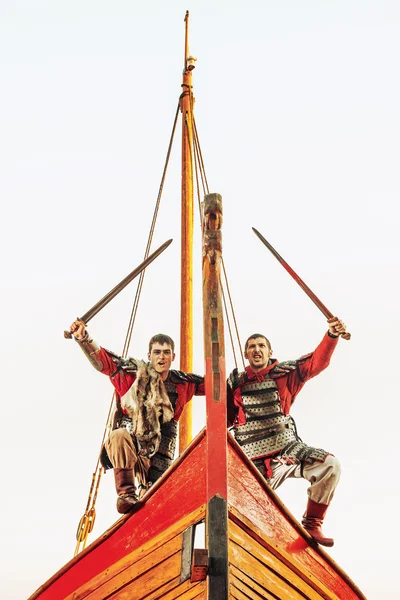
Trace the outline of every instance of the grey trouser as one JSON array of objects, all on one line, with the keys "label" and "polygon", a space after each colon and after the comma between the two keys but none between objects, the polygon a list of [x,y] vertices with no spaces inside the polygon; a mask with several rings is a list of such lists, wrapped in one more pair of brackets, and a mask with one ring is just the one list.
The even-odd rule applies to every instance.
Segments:
[{"label": "grey trouser", "polygon": [[291,477],[298,478],[303,478],[310,482],[311,484],[307,491],[309,498],[317,503],[328,505],[331,501],[340,478],[341,469],[339,461],[333,455],[328,455],[324,462],[314,461],[311,464],[305,463],[302,470],[301,464],[285,464],[276,459],[271,459],[272,477],[267,481],[273,490],[277,489],[286,479]]},{"label": "grey trouser", "polygon": [[138,484],[146,484],[148,471],[150,466],[150,460],[138,454],[132,437],[129,433],[126,428],[120,428],[112,431],[105,443],[105,447],[109,458],[114,468],[133,469],[135,476],[138,480]]}]

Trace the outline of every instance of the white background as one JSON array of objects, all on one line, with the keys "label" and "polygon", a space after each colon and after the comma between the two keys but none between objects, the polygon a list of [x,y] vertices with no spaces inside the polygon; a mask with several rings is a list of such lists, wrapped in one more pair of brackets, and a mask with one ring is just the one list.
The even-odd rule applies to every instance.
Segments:
[{"label": "white background", "polygon": [[[332,310],[344,320],[352,334],[351,342],[341,341],[328,370],[305,387],[292,410],[301,436],[307,443],[325,448],[341,459],[343,475],[324,528],[337,541],[329,553],[372,600],[397,598],[399,554],[398,402],[397,375],[399,367],[399,191],[400,89],[399,84],[400,4],[386,0],[200,2],[78,1],[3,2],[0,6],[0,133],[2,378],[0,598],[24,600],[74,555],[76,528],[85,507],[112,393],[109,381],[92,369],[73,341],[64,341],[63,331],[142,260],[181,84],[185,10],[191,9],[190,51],[199,58],[193,75],[197,122],[210,189],[222,194],[224,202],[224,255],[241,336],[262,330],[273,342],[274,356],[283,361],[313,350],[326,330],[325,319],[251,232],[255,225]],[[180,174],[179,132],[168,176],[153,247],[173,236],[174,244],[148,269],[130,354],[145,359],[148,337],[162,330],[179,341]],[[135,289],[134,283],[90,323],[90,332],[105,347],[121,352]],[[112,473],[103,478],[92,541],[117,519]],[[195,352],[194,371],[203,373],[199,239],[200,227],[196,208]],[[306,500],[306,482],[289,482],[278,492],[293,514],[300,519]],[[194,434],[204,425],[204,399],[195,399]],[[227,339],[227,369],[234,366]]]}]

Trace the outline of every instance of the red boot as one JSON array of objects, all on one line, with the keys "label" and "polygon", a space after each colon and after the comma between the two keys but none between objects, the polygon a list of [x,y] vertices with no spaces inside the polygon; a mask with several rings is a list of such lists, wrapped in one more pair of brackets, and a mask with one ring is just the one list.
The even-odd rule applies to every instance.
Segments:
[{"label": "red boot", "polygon": [[134,474],[133,469],[114,468],[115,485],[118,496],[117,503],[117,510],[121,515],[140,507],[140,503],[136,494],[136,489],[134,481]]},{"label": "red boot", "polygon": [[303,516],[302,525],[315,541],[324,546],[331,547],[334,545],[334,539],[325,537],[321,528],[328,506],[329,505],[321,504],[315,502],[309,498],[306,511]]}]

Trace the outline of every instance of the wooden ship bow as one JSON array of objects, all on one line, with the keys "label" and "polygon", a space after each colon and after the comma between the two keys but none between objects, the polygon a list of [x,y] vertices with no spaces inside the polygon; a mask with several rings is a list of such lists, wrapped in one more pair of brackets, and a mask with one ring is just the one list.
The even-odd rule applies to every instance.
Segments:
[{"label": "wooden ship bow", "polygon": [[293,517],[226,430],[226,374],[224,354],[224,332],[220,285],[222,202],[220,194],[207,194],[203,203],[203,294],[205,377],[207,425],[180,455],[163,477],[150,488],[140,509],[119,519],[110,529],[73,559],[36,592],[29,600],[156,600],[299,599],[351,600],[365,597],[346,574],[312,539]]}]

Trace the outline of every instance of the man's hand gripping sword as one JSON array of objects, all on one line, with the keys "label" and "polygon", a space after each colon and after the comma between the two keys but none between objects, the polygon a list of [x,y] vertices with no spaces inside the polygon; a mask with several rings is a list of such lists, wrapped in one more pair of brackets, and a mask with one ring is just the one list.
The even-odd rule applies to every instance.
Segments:
[{"label": "man's hand gripping sword", "polygon": [[[136,268],[129,274],[109,292],[81,317],[76,319],[86,324],[100,311],[134,279],[138,275],[156,258],[170,245],[173,240],[171,239],[167,241],[150,255]],[[64,331],[64,336],[67,340],[72,338],[72,333],[69,331]]]},{"label": "man's hand gripping sword", "polygon": [[[281,264],[285,269],[297,283],[320,310],[329,321],[334,322],[337,320],[336,318],[304,282],[286,262],[256,228],[252,227],[253,231]],[[343,339],[348,340],[352,337],[349,332],[342,332],[338,331]]]}]

